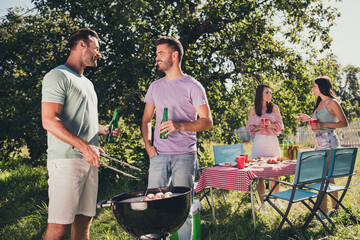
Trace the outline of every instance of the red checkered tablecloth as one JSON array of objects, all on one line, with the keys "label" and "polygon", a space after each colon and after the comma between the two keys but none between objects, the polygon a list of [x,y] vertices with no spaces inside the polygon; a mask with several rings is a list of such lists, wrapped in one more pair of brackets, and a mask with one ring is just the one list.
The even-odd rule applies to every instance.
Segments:
[{"label": "red checkered tablecloth", "polygon": [[238,169],[237,167],[219,166],[203,169],[203,170],[196,188],[195,191],[199,192],[205,188],[211,187],[230,190],[245,191],[249,191],[249,186],[251,179],[258,178],[277,177],[282,176],[293,175],[295,172],[296,164],[274,164],[273,166],[264,168],[252,168]]},{"label": "red checkered tablecloth", "polygon": [[250,168],[251,173],[255,176],[250,178],[256,178],[262,178],[277,177],[291,175],[295,174],[296,166],[296,164],[290,163],[288,164],[273,164],[272,167],[262,168]]}]

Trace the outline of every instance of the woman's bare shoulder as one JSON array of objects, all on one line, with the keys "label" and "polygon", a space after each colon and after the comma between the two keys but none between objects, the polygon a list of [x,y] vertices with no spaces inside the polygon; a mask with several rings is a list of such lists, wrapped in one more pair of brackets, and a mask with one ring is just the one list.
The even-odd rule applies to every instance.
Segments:
[{"label": "woman's bare shoulder", "polygon": [[329,101],[329,102],[327,106],[329,108],[338,108],[340,107],[341,109],[341,106],[338,100],[336,99],[332,99],[330,100]]}]

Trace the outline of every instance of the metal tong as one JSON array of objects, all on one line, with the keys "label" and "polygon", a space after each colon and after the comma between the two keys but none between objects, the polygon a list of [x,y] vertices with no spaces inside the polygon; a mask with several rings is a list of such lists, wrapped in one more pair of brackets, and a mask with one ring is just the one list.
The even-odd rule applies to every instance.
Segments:
[{"label": "metal tong", "polygon": [[[100,152],[100,156],[108,159],[111,160],[118,162],[127,166],[131,168],[132,169],[139,171],[143,171],[142,170],[136,167],[124,162],[109,156],[107,154]],[[137,178],[132,175],[115,168],[108,165],[104,162],[103,161],[99,161],[100,165],[108,168],[118,172],[124,175],[132,178],[137,179]],[[79,155],[83,155],[83,153],[82,152],[78,150],[73,147],[73,150],[79,154]]]}]

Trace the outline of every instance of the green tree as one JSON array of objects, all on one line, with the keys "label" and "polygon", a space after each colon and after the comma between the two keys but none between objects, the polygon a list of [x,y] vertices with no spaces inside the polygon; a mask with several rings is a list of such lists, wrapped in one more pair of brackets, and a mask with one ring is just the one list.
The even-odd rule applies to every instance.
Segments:
[{"label": "green tree", "polygon": [[41,87],[42,79],[45,73],[60,63],[64,62],[67,51],[63,38],[67,34],[70,29],[75,29],[73,21],[66,15],[57,15],[55,11],[51,12],[45,12],[41,15],[21,15],[16,11],[12,11],[2,19],[0,31],[0,40],[1,44],[0,59],[0,75],[2,80],[0,82],[0,116],[1,120],[0,129],[0,148],[2,158],[6,158],[10,153],[20,149],[24,144],[29,148],[31,157],[36,160],[46,149],[46,136],[41,124]]},{"label": "green tree", "polygon": [[342,69],[342,75],[340,80],[339,78],[339,87],[335,93],[340,97],[341,101],[342,99],[344,111],[349,121],[356,118],[359,118],[360,112],[360,68],[352,65],[348,65]]},{"label": "green tree", "polygon": [[[163,75],[155,70],[155,40],[162,35],[171,35],[179,38],[184,45],[185,53],[183,64],[184,72],[193,76],[202,83],[207,92],[214,121],[214,130],[199,133],[200,145],[205,141],[212,141],[228,143],[238,141],[233,134],[234,129],[246,124],[248,112],[252,104],[255,87],[260,83],[268,83],[273,89],[276,102],[282,111],[287,132],[294,130],[298,123],[291,117],[296,113],[308,108],[307,101],[311,87],[313,65],[320,60],[317,54],[329,48],[331,41],[329,30],[338,14],[335,8],[325,8],[321,0],[300,1],[296,0],[258,0],[214,0],[210,1],[182,0],[125,0],[121,1],[105,0],[92,1],[60,0],[33,0],[38,12],[37,19],[52,26],[62,19],[69,24],[57,32],[43,29],[40,36],[27,36],[39,50],[36,56],[40,67],[33,66],[23,72],[28,75],[34,75],[34,68],[39,70],[34,81],[29,85],[35,88],[32,94],[38,94],[37,107],[28,107],[28,117],[35,117],[27,120],[37,124],[32,135],[37,137],[44,136],[39,120],[39,90],[42,77],[51,67],[64,62],[65,55],[64,40],[74,27],[91,27],[100,34],[103,60],[96,69],[87,69],[85,74],[93,81],[98,94],[100,119],[110,119],[112,110],[116,107],[120,110],[124,124],[130,130],[139,131],[144,104],[142,100],[151,82]],[[15,44],[22,40],[8,27],[3,32]],[[19,141],[24,138],[20,131],[12,137],[3,134],[8,143],[13,139]],[[138,133],[135,152],[144,155],[138,150],[141,143],[141,137]],[[19,106],[8,104],[6,111],[18,111]],[[13,19],[9,18],[3,20],[2,25],[13,25]],[[26,45],[17,50],[19,57],[26,52]],[[48,34],[57,38],[52,41],[44,41],[40,37],[47,39]],[[17,81],[15,75],[11,75],[6,82]],[[4,61],[11,62],[14,56],[5,56]],[[126,133],[120,141],[126,146]],[[44,48],[52,58],[45,58]],[[43,138],[35,144],[44,144]],[[320,49],[314,46],[320,41]],[[49,15],[55,16],[49,20]],[[18,95],[23,95],[23,89]],[[17,120],[11,123],[18,124]]]}]

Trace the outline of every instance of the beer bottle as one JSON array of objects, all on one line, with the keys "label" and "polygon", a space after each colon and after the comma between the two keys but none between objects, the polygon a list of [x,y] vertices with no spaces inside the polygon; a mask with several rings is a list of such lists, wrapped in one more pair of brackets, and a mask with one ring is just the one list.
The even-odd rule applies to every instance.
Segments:
[{"label": "beer bottle", "polygon": [[[162,123],[166,121],[168,121],[168,109],[166,106],[164,109],[163,118],[161,122]],[[160,139],[166,139],[169,137],[165,135],[168,131],[164,131],[166,132],[160,133]]]},{"label": "beer bottle", "polygon": [[113,129],[114,131],[117,127],[118,129],[118,122],[119,118],[118,113],[118,109],[115,109],[114,112],[113,117],[110,123],[109,124],[109,128],[106,138],[106,142],[110,143],[114,143],[115,137],[113,135]]},{"label": "beer bottle", "polygon": [[294,142],[293,152],[294,152],[293,160],[297,160],[297,155],[300,149],[296,142]]},{"label": "beer bottle", "polygon": [[293,160],[293,146],[292,141],[289,141],[288,148],[288,156],[289,160]]},{"label": "beer bottle", "polygon": [[288,141],[284,140],[283,145],[283,157],[287,158],[288,156],[288,151],[287,142]]}]

